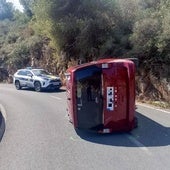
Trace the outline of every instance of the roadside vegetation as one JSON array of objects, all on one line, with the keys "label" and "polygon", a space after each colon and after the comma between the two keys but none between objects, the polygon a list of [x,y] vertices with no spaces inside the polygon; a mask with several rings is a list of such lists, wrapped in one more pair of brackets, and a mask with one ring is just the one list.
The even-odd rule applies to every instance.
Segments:
[{"label": "roadside vegetation", "polygon": [[139,58],[139,64],[136,77],[136,85],[137,99],[141,101],[159,101],[169,103],[170,99],[170,0],[91,0],[19,0],[24,8],[23,12],[14,9],[11,3],[7,3],[6,0],[0,0],[0,81],[9,80],[10,76],[19,68],[31,66],[43,67],[53,73],[58,74],[64,79],[64,72],[69,66],[111,56],[115,58]]}]

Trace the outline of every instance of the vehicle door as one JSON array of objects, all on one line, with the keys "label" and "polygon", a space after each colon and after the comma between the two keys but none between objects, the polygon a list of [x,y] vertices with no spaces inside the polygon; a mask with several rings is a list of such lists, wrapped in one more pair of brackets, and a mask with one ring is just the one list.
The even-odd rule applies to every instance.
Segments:
[{"label": "vehicle door", "polygon": [[102,79],[102,69],[95,66],[88,66],[90,67],[83,68],[77,71],[76,74],[76,91],[77,101],[76,99],[77,112],[78,126],[79,128],[90,129],[98,129],[103,123],[102,119],[103,117],[103,101],[101,96],[102,92],[102,83],[101,85]]},{"label": "vehicle door", "polygon": [[126,126],[126,125],[128,118],[128,90],[129,88],[127,67],[114,65],[111,68],[103,70],[103,83],[104,91],[106,102],[104,107],[105,109],[104,121],[105,125],[111,123],[109,122],[120,123],[121,125],[122,126]]},{"label": "vehicle door", "polygon": [[21,85],[22,86],[26,86],[27,82],[27,78],[26,71],[24,70],[20,70],[17,75],[17,81],[18,79]]},{"label": "vehicle door", "polygon": [[27,75],[26,80],[27,78],[26,82],[26,86],[30,87],[34,87],[33,82],[34,84],[33,75],[30,71],[26,71],[26,77]]}]

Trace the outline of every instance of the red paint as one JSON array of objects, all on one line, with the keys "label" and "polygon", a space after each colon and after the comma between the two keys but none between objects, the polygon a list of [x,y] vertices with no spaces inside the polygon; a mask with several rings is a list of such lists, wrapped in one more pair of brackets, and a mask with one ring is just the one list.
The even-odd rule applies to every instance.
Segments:
[{"label": "red paint", "polygon": [[[115,131],[129,131],[133,129],[135,125],[135,66],[133,62],[129,60],[121,59],[104,59],[99,61],[84,64],[69,68],[67,71],[67,80],[66,84],[67,88],[67,95],[68,113],[71,120],[75,128],[95,130],[102,133],[109,133]],[[91,96],[88,98],[88,89],[89,87]],[[108,68],[102,68],[102,64],[108,64],[104,66]]]}]

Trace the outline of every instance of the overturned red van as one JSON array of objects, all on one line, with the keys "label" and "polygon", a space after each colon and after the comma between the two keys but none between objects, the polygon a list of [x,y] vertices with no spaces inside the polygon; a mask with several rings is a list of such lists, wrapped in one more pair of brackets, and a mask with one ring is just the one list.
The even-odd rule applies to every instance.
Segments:
[{"label": "overturned red van", "polygon": [[129,131],[133,129],[136,125],[135,110],[135,64],[131,61],[127,59],[104,59],[84,64],[69,68],[66,72],[67,105],[68,115],[70,120],[73,124],[75,128],[96,131],[100,133],[109,133],[119,131]]}]

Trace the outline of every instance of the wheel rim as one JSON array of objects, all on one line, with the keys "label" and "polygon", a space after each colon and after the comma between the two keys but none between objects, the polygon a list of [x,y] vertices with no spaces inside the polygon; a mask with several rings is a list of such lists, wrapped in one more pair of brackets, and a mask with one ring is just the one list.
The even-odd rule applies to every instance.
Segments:
[{"label": "wheel rim", "polygon": [[20,89],[20,83],[17,81],[15,84],[16,88],[19,89]]},{"label": "wheel rim", "polygon": [[39,91],[37,92],[41,91],[41,86],[39,82],[36,82],[35,85],[35,91]]}]

